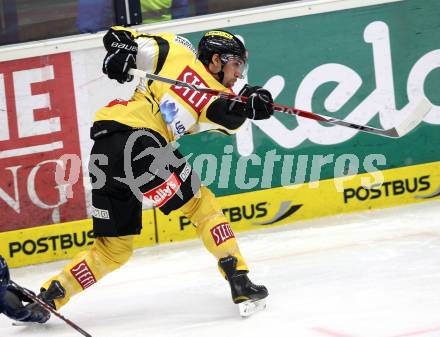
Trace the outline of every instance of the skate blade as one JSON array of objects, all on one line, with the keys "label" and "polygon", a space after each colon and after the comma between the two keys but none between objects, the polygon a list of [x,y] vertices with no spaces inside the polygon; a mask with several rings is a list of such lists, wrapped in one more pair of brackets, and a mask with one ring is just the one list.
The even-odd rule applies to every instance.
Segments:
[{"label": "skate blade", "polygon": [[14,321],[13,323],[12,321],[12,326],[23,327],[42,326],[43,325],[42,323],[32,322],[28,322]]},{"label": "skate blade", "polygon": [[266,307],[266,303],[265,299],[261,299],[259,300],[250,300],[242,302],[238,304],[240,315],[242,317],[248,317],[259,311],[263,311]]}]

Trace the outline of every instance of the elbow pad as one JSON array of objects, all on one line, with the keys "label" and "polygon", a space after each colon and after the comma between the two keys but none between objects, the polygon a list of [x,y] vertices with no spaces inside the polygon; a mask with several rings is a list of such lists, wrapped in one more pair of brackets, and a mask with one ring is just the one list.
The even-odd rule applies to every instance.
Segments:
[{"label": "elbow pad", "polygon": [[206,116],[209,120],[226,128],[230,130],[234,130],[240,127],[246,120],[246,116],[244,112],[245,107],[243,103],[237,102],[232,102],[229,100],[222,98],[218,98],[208,107]]}]

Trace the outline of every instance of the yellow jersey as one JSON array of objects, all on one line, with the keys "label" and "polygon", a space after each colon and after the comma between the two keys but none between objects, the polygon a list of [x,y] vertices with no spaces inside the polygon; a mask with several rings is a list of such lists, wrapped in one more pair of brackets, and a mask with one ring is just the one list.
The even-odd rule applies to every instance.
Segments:
[{"label": "yellow jersey", "polygon": [[[228,134],[235,133],[243,123],[245,118],[227,115],[227,111],[208,111],[208,109],[218,97],[207,93],[203,93],[179,86],[146,79],[140,79],[135,92],[130,101],[115,101],[97,111],[95,121],[111,120],[133,128],[148,128],[160,133],[169,142],[173,141],[185,134],[193,134],[205,131],[218,131]],[[186,38],[172,34],[142,34],[126,28],[118,27],[131,33],[138,45],[138,51],[136,61],[138,69],[161,76],[180,80],[201,87],[210,88],[219,91],[231,93],[232,91],[221,84],[196,57],[196,50]]]}]

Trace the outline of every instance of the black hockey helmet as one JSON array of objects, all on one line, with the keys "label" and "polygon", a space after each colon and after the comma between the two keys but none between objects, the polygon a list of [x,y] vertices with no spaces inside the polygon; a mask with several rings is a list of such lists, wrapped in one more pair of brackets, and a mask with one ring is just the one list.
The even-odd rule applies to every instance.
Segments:
[{"label": "black hockey helmet", "polygon": [[235,57],[241,60],[243,64],[243,69],[242,74],[246,73],[248,53],[242,41],[237,38],[234,34],[223,30],[212,30],[204,34],[199,43],[197,57],[204,65],[208,66],[211,61],[214,54],[219,54],[223,64],[226,64],[228,60]]}]

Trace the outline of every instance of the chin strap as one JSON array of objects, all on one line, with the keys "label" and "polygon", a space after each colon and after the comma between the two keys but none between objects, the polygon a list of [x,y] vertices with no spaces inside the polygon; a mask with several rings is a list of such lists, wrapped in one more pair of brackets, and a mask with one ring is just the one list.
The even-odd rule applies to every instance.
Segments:
[{"label": "chin strap", "polygon": [[219,78],[219,82],[222,84],[223,84],[224,75],[223,68],[222,66],[222,70],[221,70],[216,74]]},{"label": "chin strap", "polygon": [[223,84],[224,74],[223,69],[226,64],[222,58],[221,60],[221,70],[216,74],[219,78],[220,83]]}]

